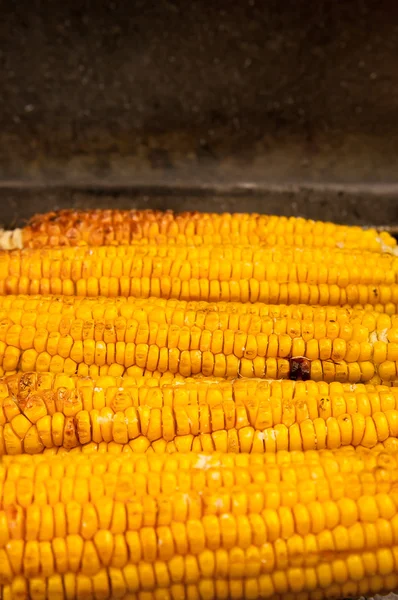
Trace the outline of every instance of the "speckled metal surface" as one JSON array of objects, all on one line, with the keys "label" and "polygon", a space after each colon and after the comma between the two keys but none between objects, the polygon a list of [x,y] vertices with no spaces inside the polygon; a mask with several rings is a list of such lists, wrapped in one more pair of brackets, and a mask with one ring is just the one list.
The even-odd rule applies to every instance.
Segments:
[{"label": "speckled metal surface", "polygon": [[397,183],[398,151],[398,82],[397,78],[398,34],[398,5],[390,0],[311,1],[305,0],[235,0],[189,0],[136,0],[126,3],[113,0],[42,2],[4,0],[0,25],[0,87],[2,96],[0,118],[0,181],[83,183],[149,184],[153,180],[171,187],[176,179],[191,185],[207,182],[241,182],[264,185],[270,182]]}]

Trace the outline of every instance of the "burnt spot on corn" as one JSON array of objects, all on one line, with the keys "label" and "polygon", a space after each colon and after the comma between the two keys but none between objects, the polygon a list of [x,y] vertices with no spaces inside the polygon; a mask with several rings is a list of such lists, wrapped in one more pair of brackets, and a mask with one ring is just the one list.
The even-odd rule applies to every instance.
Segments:
[{"label": "burnt spot on corn", "polygon": [[79,232],[77,228],[71,227],[65,232],[65,236],[63,239],[65,245],[68,242],[65,240],[74,241],[78,241],[81,237]]},{"label": "burnt spot on corn", "polygon": [[289,359],[290,367],[289,379],[295,381],[299,380],[306,381],[310,379],[311,364],[310,360],[304,357],[294,357]]},{"label": "burnt spot on corn", "polygon": [[329,399],[327,398],[321,398],[319,402],[319,411],[321,411],[323,412],[327,410],[327,406],[325,406],[329,403]]},{"label": "burnt spot on corn", "polygon": [[33,372],[29,372],[23,374],[20,379],[19,384],[19,394],[25,398],[32,391],[36,389],[37,385],[37,374]]},{"label": "burnt spot on corn", "polygon": [[68,417],[65,421],[64,435],[64,439],[65,445],[66,445],[68,441],[71,441],[75,434],[75,428],[73,419],[69,418]]}]

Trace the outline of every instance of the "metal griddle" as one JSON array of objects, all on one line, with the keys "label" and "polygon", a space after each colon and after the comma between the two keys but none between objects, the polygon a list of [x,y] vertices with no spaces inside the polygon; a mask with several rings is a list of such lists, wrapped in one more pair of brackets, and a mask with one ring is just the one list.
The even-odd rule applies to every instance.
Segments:
[{"label": "metal griddle", "polygon": [[192,1],[170,0],[120,2],[108,0],[85,3],[73,0],[63,3],[4,0],[0,28],[0,176],[1,226],[22,225],[31,214],[57,208],[110,206],[172,208],[176,210],[253,211],[304,216],[354,224],[398,227],[398,5],[386,0],[316,0],[281,0]]}]

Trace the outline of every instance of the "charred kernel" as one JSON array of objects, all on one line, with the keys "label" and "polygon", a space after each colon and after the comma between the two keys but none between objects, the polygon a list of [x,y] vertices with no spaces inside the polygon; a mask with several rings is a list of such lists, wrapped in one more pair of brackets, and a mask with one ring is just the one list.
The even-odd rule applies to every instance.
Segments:
[{"label": "charred kernel", "polygon": [[298,357],[290,359],[290,379],[295,381],[296,380],[301,380],[306,381],[310,379],[310,360],[302,357]]}]

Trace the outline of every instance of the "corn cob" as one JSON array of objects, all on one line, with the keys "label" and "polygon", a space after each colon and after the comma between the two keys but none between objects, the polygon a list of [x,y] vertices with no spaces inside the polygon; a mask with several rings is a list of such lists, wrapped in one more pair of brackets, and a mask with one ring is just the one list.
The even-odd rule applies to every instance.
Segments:
[{"label": "corn cob", "polygon": [[[84,320],[68,315],[17,311],[7,318],[0,321],[0,367],[5,374],[17,370],[89,375],[138,375],[137,369],[152,371],[179,373],[184,376],[199,374],[220,377],[256,377],[276,379],[294,377],[304,377],[318,380],[349,382],[353,383],[372,381],[375,376],[377,383],[397,380],[398,352],[398,317],[364,311],[303,307],[304,320],[243,315],[237,319],[234,313],[213,312],[208,315],[202,312],[187,311],[184,325],[167,324],[164,309],[158,307],[149,313],[149,321],[141,318],[143,311],[134,312],[134,304],[119,304],[129,311],[115,318],[97,318]],[[286,307],[284,314],[297,314],[297,307]]]},{"label": "corn cob", "polygon": [[24,598],[136,598],[143,599],[173,598],[208,599],[222,598],[251,599],[277,597],[302,600],[368,595],[398,587],[398,458],[396,453],[350,451],[281,453],[261,456],[237,455],[112,456],[75,456],[72,463],[68,458],[20,457],[2,459],[1,472],[0,596],[5,600]]},{"label": "corn cob", "polygon": [[363,251],[353,252],[322,249],[268,248],[219,247],[189,248],[152,246],[142,248],[138,246],[111,246],[95,248],[69,248],[13,251],[0,253],[0,295],[22,293],[46,293],[86,296],[130,296],[148,298],[149,296],[187,300],[262,302],[278,304],[304,304],[337,305],[374,304],[392,305],[395,312],[398,301],[398,258],[388,254],[379,254]]},{"label": "corn cob", "polygon": [[271,245],[281,242],[285,245],[332,246],[351,248],[361,248],[379,251],[389,250],[396,245],[395,239],[386,232],[380,233],[373,229],[364,230],[358,227],[344,226],[292,217],[291,218],[253,214],[215,214],[192,212],[176,214],[171,211],[133,210],[103,210],[85,211],[63,210],[33,217],[25,228],[9,232],[3,232],[1,238],[2,247],[9,249],[14,248],[86,244],[97,246],[115,243],[130,243],[136,240],[148,239],[188,237],[209,237],[220,236],[220,240],[228,240],[232,243],[252,243],[265,242]]},{"label": "corn cob", "polygon": [[344,386],[310,382],[278,382],[239,380],[233,382],[210,380],[158,387],[143,386],[109,387],[98,387],[99,382],[74,381],[64,376],[57,381],[65,386],[53,390],[31,391],[22,384],[23,393],[16,396],[7,395],[7,385],[2,386],[0,400],[0,454],[41,453],[46,448],[63,447],[69,449],[91,443],[113,442],[122,445],[129,445],[134,451],[143,452],[151,448],[156,452],[192,451],[249,452],[259,453],[292,450],[332,449],[350,445],[360,445],[370,448],[389,439],[398,437],[398,389],[379,386],[379,391],[367,392],[365,386],[358,386],[359,390],[344,392]]},{"label": "corn cob", "polygon": [[[117,305],[125,309],[124,316],[88,319],[74,318],[71,311],[66,318],[61,315],[19,310],[0,321],[0,367],[5,372],[13,372],[18,368],[23,371],[55,372],[84,375],[138,375],[137,367],[142,370],[178,373],[184,376],[199,374],[220,377],[235,377],[239,374],[246,377],[288,378],[298,366],[301,374],[316,380],[362,382],[371,381],[376,374],[377,382],[397,380],[398,348],[398,317],[364,311],[303,307],[302,319],[263,317],[255,315],[242,315],[237,319],[235,313],[188,311],[176,316],[186,324],[180,325],[167,323],[166,311],[159,307],[150,310],[147,321],[145,311],[135,311],[135,305],[126,303]],[[285,307],[283,314],[297,314],[301,307]],[[76,312],[80,304],[67,306]]]}]

